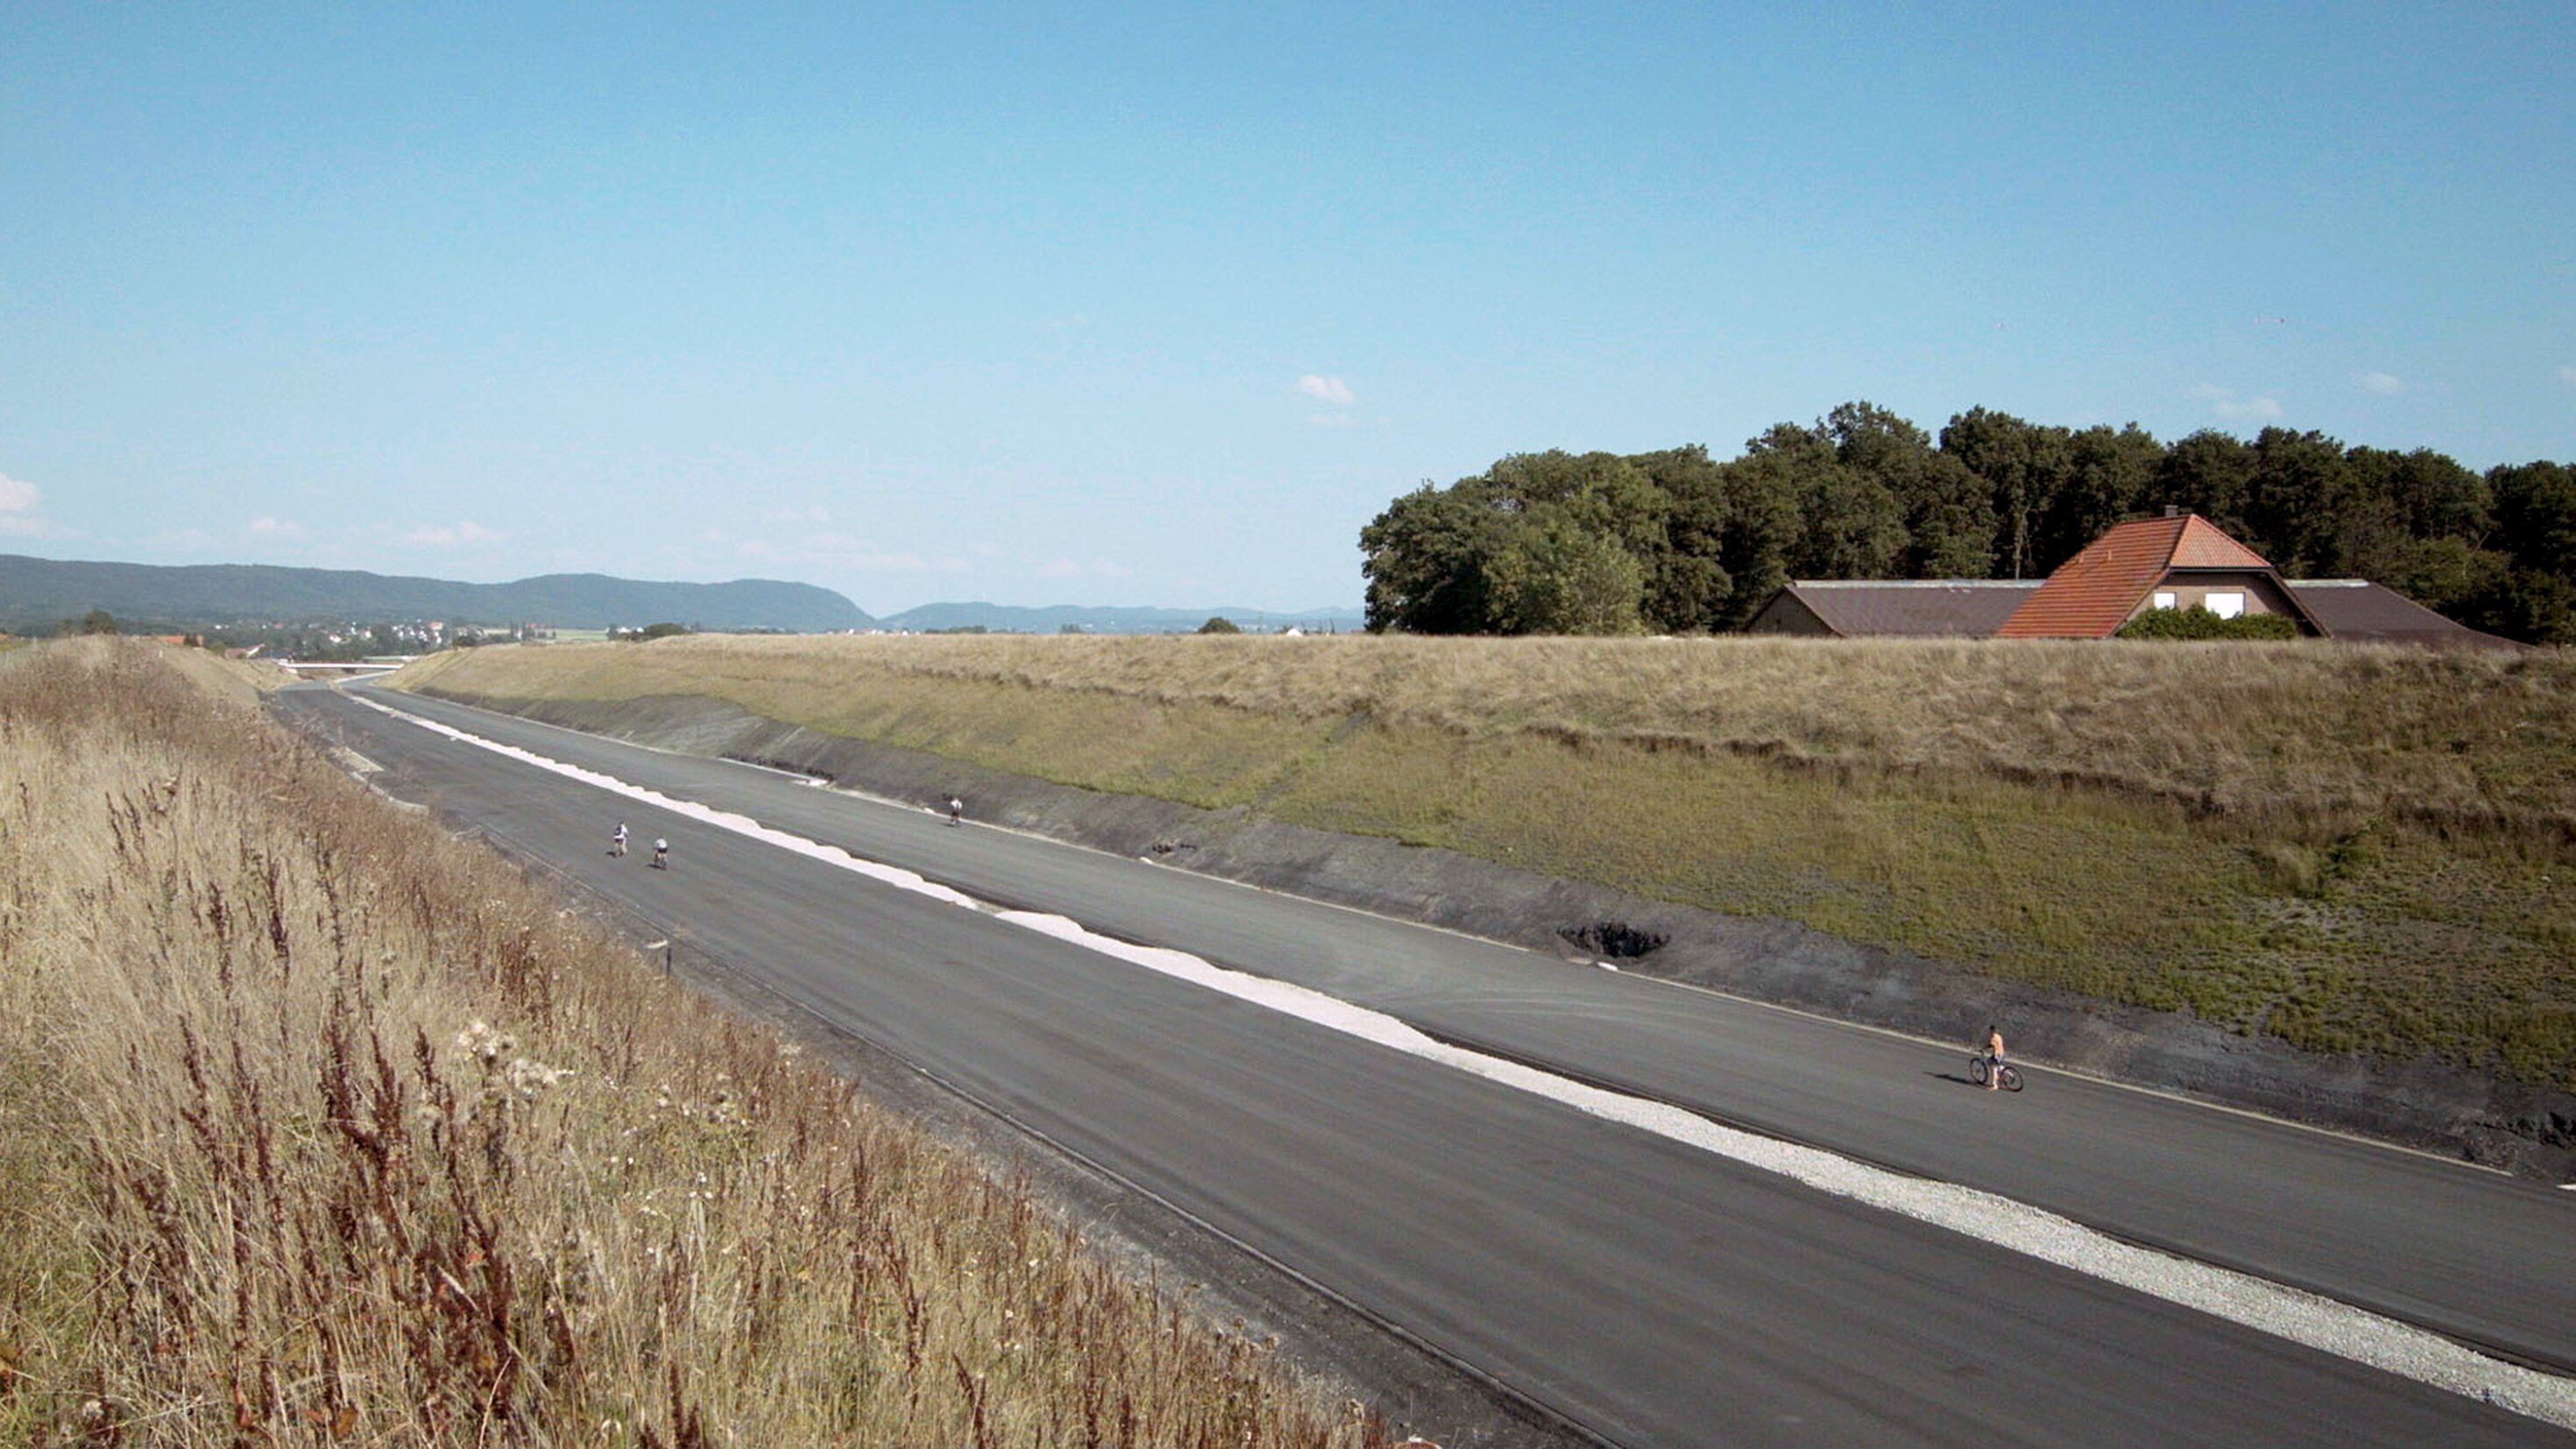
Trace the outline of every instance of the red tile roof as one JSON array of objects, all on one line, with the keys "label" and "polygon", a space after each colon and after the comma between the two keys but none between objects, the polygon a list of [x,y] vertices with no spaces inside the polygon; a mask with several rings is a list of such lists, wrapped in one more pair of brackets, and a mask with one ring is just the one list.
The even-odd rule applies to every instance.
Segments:
[{"label": "red tile roof", "polygon": [[2268,562],[2196,514],[2137,520],[2115,526],[2060,567],[2016,609],[1996,633],[2005,638],[2106,638],[2118,630],[2147,596],[2175,568],[2271,570]]},{"label": "red tile roof", "polygon": [[[2182,530],[2172,549],[2171,566],[2177,568],[2209,568],[2270,570],[2268,561],[2195,513],[2182,516]],[[2173,520],[2153,519],[2142,522],[2168,523]]]}]

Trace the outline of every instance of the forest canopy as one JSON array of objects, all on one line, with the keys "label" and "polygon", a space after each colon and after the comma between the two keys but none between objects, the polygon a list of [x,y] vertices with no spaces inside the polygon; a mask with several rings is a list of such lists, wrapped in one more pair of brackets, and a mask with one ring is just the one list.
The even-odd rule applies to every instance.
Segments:
[{"label": "forest canopy", "polygon": [[1361,531],[1369,628],[1424,633],[1685,633],[1739,630],[1790,579],[2041,578],[2113,524],[2172,506],[2204,515],[2294,578],[2357,577],[2379,582],[2469,626],[2531,643],[2576,644],[2576,467],[2543,461],[2475,472],[2439,452],[2350,447],[2314,431],[2267,428],[2251,440],[2208,429],[2166,445],[2136,426],[2068,429],[1978,408],[1953,417],[1938,436],[1870,402],[1850,402],[1810,425],[1782,422],[1749,441],[1740,457],[1719,462],[1701,445],[1643,454],[1517,453],[1444,488],[1429,483],[1395,500]]}]

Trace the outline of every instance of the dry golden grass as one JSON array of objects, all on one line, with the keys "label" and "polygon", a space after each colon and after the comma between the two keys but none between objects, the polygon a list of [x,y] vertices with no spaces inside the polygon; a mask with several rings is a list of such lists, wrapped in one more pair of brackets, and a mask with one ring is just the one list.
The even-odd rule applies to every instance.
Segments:
[{"label": "dry golden grass", "polygon": [[208,696],[137,645],[29,651],[0,672],[0,1040],[0,1441],[28,1443],[1382,1445],[1376,1420],[1325,1406],[1266,1351],[1109,1270],[1032,1198],[876,1111],[764,1033],[706,1029],[707,1008],[525,883],[504,863],[376,800],[249,708]]},{"label": "dry golden grass", "polygon": [[699,638],[630,645],[487,649],[422,661],[398,682],[497,700],[709,695],[776,719],[1057,781],[1440,846],[1736,914],[1791,917],[1858,942],[1914,949],[2002,977],[2205,1017],[2321,1050],[2437,1056],[2524,1079],[2576,1087],[2576,807],[2576,661],[2560,653],[2497,657],[2317,645],[1851,641],[999,636]]},{"label": "dry golden grass", "polygon": [[[167,667],[198,688],[233,704],[249,704],[268,692],[294,682],[293,674],[270,663],[233,659],[202,649],[144,645]],[[43,642],[42,647],[0,662],[0,670],[30,659],[73,659],[96,666],[116,657],[119,651],[138,647],[138,641],[123,640],[113,636],[72,636]]]}]

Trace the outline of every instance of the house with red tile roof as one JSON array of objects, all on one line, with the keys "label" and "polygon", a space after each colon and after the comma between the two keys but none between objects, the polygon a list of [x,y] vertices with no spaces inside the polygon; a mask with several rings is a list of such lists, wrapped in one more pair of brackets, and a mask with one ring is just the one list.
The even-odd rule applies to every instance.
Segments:
[{"label": "house with red tile roof", "polygon": [[2363,580],[2285,580],[2267,560],[2197,514],[2169,510],[2163,517],[2134,520],[2113,527],[2044,580],[1797,580],[1782,588],[1746,626],[1750,633],[1835,637],[2108,638],[2148,609],[2202,607],[2223,617],[2273,612],[2293,618],[2302,634],[2352,642],[2409,644],[2433,648],[2524,650],[2527,646],[2464,627],[2379,584]]},{"label": "house with red tile roof", "polygon": [[2164,517],[2135,520],[2115,526],[2058,568],[2012,612],[1995,634],[2003,638],[2107,638],[2146,610],[2203,608],[2226,619],[2249,613],[2280,613],[2295,619],[2304,635],[2325,633],[2269,562],[2201,516],[2170,509]]}]

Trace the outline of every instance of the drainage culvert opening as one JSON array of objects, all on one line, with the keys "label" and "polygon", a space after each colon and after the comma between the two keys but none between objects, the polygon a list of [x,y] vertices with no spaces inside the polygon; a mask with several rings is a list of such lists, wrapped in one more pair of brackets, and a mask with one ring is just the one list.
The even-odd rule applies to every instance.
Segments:
[{"label": "drainage culvert opening", "polygon": [[1669,939],[1667,934],[1633,926],[1619,921],[1604,921],[1584,925],[1559,928],[1558,934],[1570,943],[1593,955],[1615,959],[1631,959],[1644,956],[1666,944]]}]

